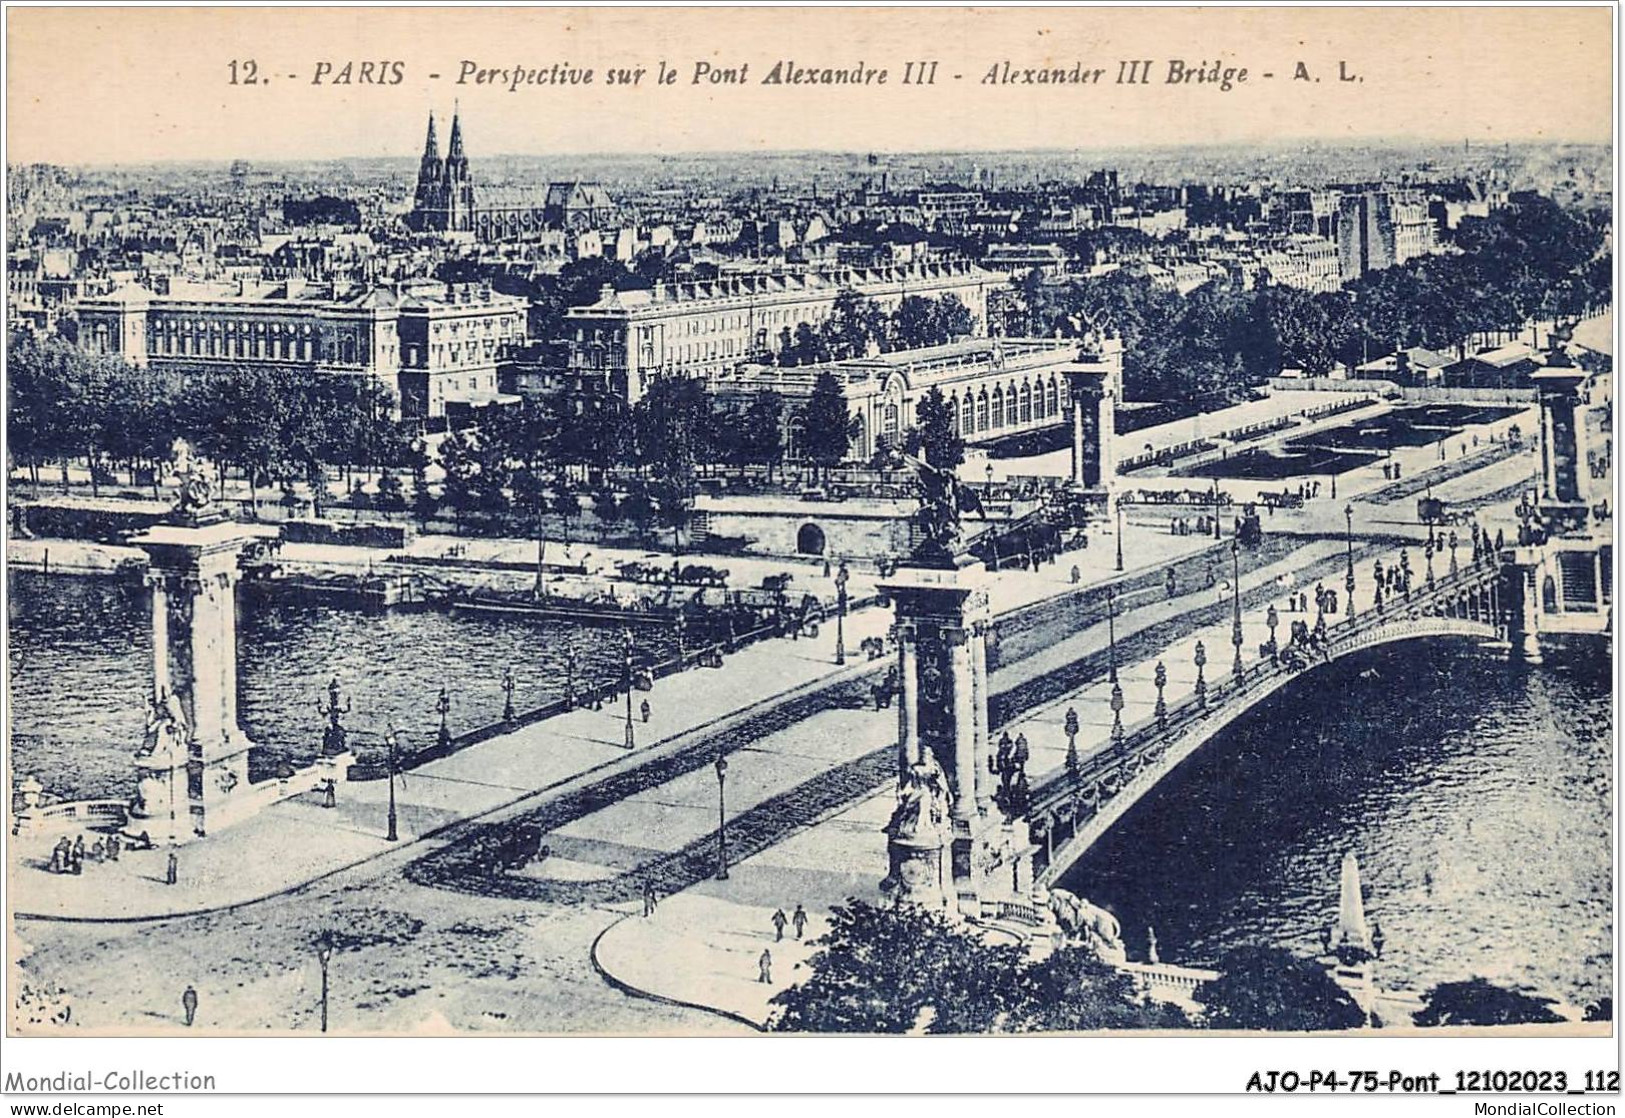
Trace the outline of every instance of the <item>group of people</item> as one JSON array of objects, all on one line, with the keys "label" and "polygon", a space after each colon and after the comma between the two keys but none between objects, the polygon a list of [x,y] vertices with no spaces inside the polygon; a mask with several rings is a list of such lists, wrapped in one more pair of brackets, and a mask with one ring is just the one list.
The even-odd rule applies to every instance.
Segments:
[{"label": "group of people", "polygon": [[87,849],[84,834],[80,835],[71,842],[67,836],[63,835],[53,849],[49,867],[50,872],[80,874],[87,855],[93,862],[118,861],[122,847],[120,836],[114,833],[105,839],[99,838]]},{"label": "group of people", "polygon": [[[1313,599],[1315,613],[1337,614],[1339,599],[1338,593],[1317,583],[1314,589]],[[1288,595],[1287,613],[1310,613],[1310,597],[1308,593],[1295,592]]]},{"label": "group of people", "polygon": [[[775,942],[784,941],[786,926],[792,927],[795,940],[803,940],[808,917],[802,904],[797,903],[791,915],[787,916],[782,908],[776,909],[771,918],[775,934]],[[764,948],[757,961],[758,967],[758,983],[771,985],[773,981],[772,975],[773,957],[771,948]]]},{"label": "group of people", "polygon": [[1194,518],[1176,517],[1170,521],[1170,534],[1176,536],[1189,536],[1193,534],[1200,536],[1205,536],[1211,534],[1213,527],[1213,519],[1205,515]]}]

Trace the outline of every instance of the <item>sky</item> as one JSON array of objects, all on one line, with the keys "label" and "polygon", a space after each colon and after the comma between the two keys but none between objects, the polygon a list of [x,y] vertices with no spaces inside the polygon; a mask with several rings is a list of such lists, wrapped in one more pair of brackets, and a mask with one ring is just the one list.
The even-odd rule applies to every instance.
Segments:
[{"label": "sky", "polygon": [[[1051,149],[1308,139],[1331,143],[1366,139],[1611,142],[1613,77],[1612,11],[1609,7],[1303,8],[365,8],[7,8],[7,162],[99,163],[417,156],[426,114],[461,107],[472,155],[783,150],[902,151]],[[802,68],[870,71],[870,85],[764,84],[777,62]],[[1013,72],[1048,67],[1099,73],[1093,82],[1043,85],[984,81],[1007,61]],[[478,72],[553,69],[592,70],[592,82],[511,85],[511,72],[477,80]],[[1212,65],[1249,72],[1230,86],[1169,76],[1210,72]],[[909,61],[936,62],[933,84],[905,80]],[[1143,81],[1118,81],[1127,60],[1147,59]],[[635,85],[611,84],[612,70],[645,71]],[[670,85],[657,80],[662,63],[676,74]]]}]

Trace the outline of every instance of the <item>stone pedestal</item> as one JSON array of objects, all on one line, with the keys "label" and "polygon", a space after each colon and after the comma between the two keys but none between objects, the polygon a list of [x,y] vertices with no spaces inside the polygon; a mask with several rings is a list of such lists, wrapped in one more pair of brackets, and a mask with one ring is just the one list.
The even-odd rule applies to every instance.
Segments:
[{"label": "stone pedestal", "polygon": [[1508,636],[1514,656],[1528,663],[1539,664],[1543,659],[1539,641],[1541,609],[1541,589],[1539,585],[1542,569],[1540,551],[1534,548],[1519,548],[1515,553],[1515,560],[1503,567],[1501,594],[1508,625]]},{"label": "stone pedestal", "polygon": [[[980,918],[986,902],[1009,901],[1032,902],[1031,844],[1025,821],[1007,822],[993,801],[994,777],[989,764],[987,642],[992,622],[984,570],[972,561],[964,558],[954,565],[901,567],[882,589],[896,604],[899,639],[899,771],[906,779],[909,772],[941,770],[947,790],[947,873],[942,876],[952,907],[964,916]],[[932,857],[892,836],[888,884],[932,891]],[[935,892],[927,893],[928,903],[935,903]]]},{"label": "stone pedestal", "polygon": [[210,523],[157,525],[132,541],[148,553],[152,613],[153,691],[158,729],[144,754],[138,756],[139,788],[134,815],[159,825],[147,829],[153,838],[184,843],[251,811],[260,797],[249,797],[248,754],[253,745],[238,724],[237,697],[236,598],[239,554],[257,534],[227,520]]}]

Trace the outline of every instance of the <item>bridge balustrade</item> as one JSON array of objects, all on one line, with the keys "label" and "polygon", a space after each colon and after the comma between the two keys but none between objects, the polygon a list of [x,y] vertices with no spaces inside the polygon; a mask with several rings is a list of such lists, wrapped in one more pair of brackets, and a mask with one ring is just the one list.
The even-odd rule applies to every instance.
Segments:
[{"label": "bridge balustrade", "polygon": [[[1379,642],[1398,627],[1405,627],[1431,616],[1466,621],[1470,615],[1457,604],[1464,597],[1473,602],[1490,591],[1501,570],[1497,563],[1464,567],[1436,581],[1432,587],[1415,588],[1409,600],[1384,603],[1360,613],[1348,612],[1340,623],[1327,628],[1328,638],[1318,647],[1303,649],[1288,644],[1275,658],[1262,658],[1244,666],[1240,680],[1229,673],[1208,681],[1205,693],[1165,704],[1165,711],[1124,727],[1121,739],[1085,757],[1073,775],[1063,770],[1034,788],[1030,818],[1046,839],[1038,854],[1046,864],[1053,856],[1058,822],[1071,824],[1067,841],[1146,766],[1158,762],[1169,746],[1195,725],[1210,720],[1215,711],[1263,684],[1284,680],[1346,653]],[[1489,621],[1473,616],[1472,622],[1493,627],[1496,637],[1504,634],[1498,602]],[[1293,662],[1284,658],[1293,651],[1314,657]]]}]

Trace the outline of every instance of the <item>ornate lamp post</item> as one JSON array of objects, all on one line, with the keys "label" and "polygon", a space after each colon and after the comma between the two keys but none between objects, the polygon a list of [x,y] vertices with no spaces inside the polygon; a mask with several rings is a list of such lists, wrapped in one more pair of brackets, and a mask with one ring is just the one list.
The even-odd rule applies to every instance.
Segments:
[{"label": "ornate lamp post", "polygon": [[1269,646],[1272,662],[1279,663],[1279,649],[1276,636],[1276,630],[1278,625],[1279,617],[1275,604],[1271,603],[1268,608],[1266,616],[1266,622],[1270,633]]},{"label": "ornate lamp post", "polygon": [[1433,557],[1435,549],[1435,542],[1431,535],[1425,545],[1426,575],[1426,582],[1430,589],[1434,586],[1435,578],[1433,563]]},{"label": "ornate lamp post", "polygon": [[325,1034],[328,1030],[329,980],[329,964],[333,953],[331,935],[325,932],[317,939],[316,952],[321,974],[320,999],[320,1031]]},{"label": "ornate lamp post", "polygon": [[844,621],[847,611],[848,598],[847,585],[850,575],[846,561],[843,557],[835,576],[835,583],[837,590],[837,637],[835,655],[835,663],[842,666],[847,662],[844,643]]},{"label": "ornate lamp post", "polygon": [[505,722],[512,722],[515,717],[515,711],[513,697],[516,685],[511,665],[504,667],[501,685],[505,695],[503,718]]},{"label": "ornate lamp post", "polygon": [[398,734],[391,720],[388,724],[384,740],[386,748],[386,761],[388,777],[388,805],[386,841],[393,842],[398,841],[396,790],[396,778],[399,772],[398,755]]},{"label": "ornate lamp post", "polygon": [[573,647],[567,648],[565,661],[566,683],[564,701],[566,710],[573,710],[575,697],[574,692],[575,673],[577,666],[577,659]]},{"label": "ornate lamp post", "polygon": [[1167,709],[1165,701],[1164,692],[1167,680],[1167,672],[1164,664],[1160,659],[1155,666],[1154,675],[1154,683],[1157,693],[1155,708],[1155,715],[1157,720],[1159,731],[1166,729],[1166,721]]},{"label": "ornate lamp post", "polygon": [[1114,746],[1120,746],[1123,739],[1123,731],[1121,713],[1124,704],[1123,694],[1118,675],[1115,645],[1115,589],[1108,586],[1109,665],[1109,679],[1111,683],[1110,704],[1113,714],[1113,723],[1111,731],[1111,740]]},{"label": "ornate lamp post", "polygon": [[1075,707],[1069,707],[1064,717],[1064,731],[1067,737],[1069,752],[1075,750],[1075,740],[1080,728],[1079,718]]},{"label": "ornate lamp post", "polygon": [[1345,586],[1347,602],[1348,618],[1352,622],[1356,614],[1355,599],[1356,580],[1352,544],[1352,503],[1345,506],[1346,532],[1346,567]]},{"label": "ornate lamp post", "polygon": [[1457,556],[1458,537],[1456,532],[1452,529],[1449,534],[1447,540],[1449,551],[1449,573],[1452,579],[1458,577],[1459,571]]},{"label": "ornate lamp post", "polygon": [[1383,596],[1384,576],[1385,572],[1380,560],[1374,561],[1373,569],[1374,591],[1373,597],[1374,601],[1374,608],[1380,613],[1384,607]]},{"label": "ornate lamp post", "polygon": [[716,880],[727,880],[729,876],[726,836],[725,781],[728,765],[725,757],[719,752],[714,767],[718,782],[719,800],[718,867],[715,876]]},{"label": "ornate lamp post", "polygon": [[1245,686],[1245,677],[1241,651],[1243,635],[1239,597],[1239,555],[1240,545],[1239,538],[1232,540],[1233,572],[1232,586],[1233,594],[1233,622],[1231,639],[1234,649],[1232,672],[1238,688]]},{"label": "ornate lamp post", "polygon": [[1212,525],[1213,539],[1217,540],[1221,538],[1221,534],[1219,522],[1219,494],[1218,479],[1216,475],[1212,480]]},{"label": "ornate lamp post", "polygon": [[1195,684],[1195,692],[1200,709],[1207,711],[1207,689],[1204,674],[1204,669],[1207,661],[1205,647],[1202,641],[1198,640],[1195,645],[1194,656],[1194,663],[1197,669],[1197,676]]},{"label": "ornate lamp post", "polygon": [[443,750],[449,746],[451,738],[447,718],[451,706],[451,702],[446,688],[441,686],[434,709],[439,716],[439,724],[437,734],[437,746]]},{"label": "ornate lamp post", "polygon": [[1115,568],[1118,572],[1124,571],[1124,561],[1122,540],[1123,536],[1123,525],[1122,521],[1124,498],[1119,497],[1116,503],[1116,545]]},{"label": "ornate lamp post", "polygon": [[339,678],[335,675],[327,686],[328,703],[324,706],[319,695],[316,701],[316,708],[319,714],[329,718],[329,724],[323,732],[323,756],[332,757],[345,752],[347,741],[347,733],[340,721],[342,715],[348,714],[351,709],[351,702],[345,697],[342,708],[340,707],[341,689]]},{"label": "ornate lamp post", "polygon": [[628,750],[635,749],[635,739],[632,696],[633,690],[633,637],[630,628],[623,628],[623,679],[626,695],[624,738],[623,747]]},{"label": "ornate lamp post", "polygon": [[1400,552],[1399,564],[1400,568],[1400,579],[1401,591],[1405,600],[1409,602],[1411,591],[1411,568],[1407,550],[1402,548]]}]

